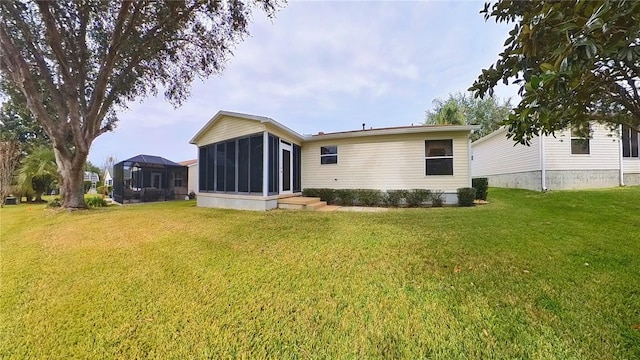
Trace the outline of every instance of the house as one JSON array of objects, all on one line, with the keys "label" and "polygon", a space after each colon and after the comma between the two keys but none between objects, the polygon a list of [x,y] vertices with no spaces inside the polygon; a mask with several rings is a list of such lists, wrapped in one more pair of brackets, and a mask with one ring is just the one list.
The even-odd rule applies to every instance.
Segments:
[{"label": "house", "polygon": [[97,194],[97,184],[100,180],[99,181],[99,176],[97,173],[86,171],[84,171],[83,181],[86,183],[90,183],[90,187],[89,188],[85,190],[88,194]]},{"label": "house", "polygon": [[194,194],[198,188],[198,159],[193,159],[179,162],[177,163],[183,166],[187,166],[188,170],[188,183],[187,187],[189,193],[193,192]]},{"label": "house", "polygon": [[148,155],[138,155],[114,165],[113,184],[113,198],[115,202],[122,204],[129,203],[161,201],[184,199],[187,194],[188,174],[187,167],[158,156]]},{"label": "house", "polygon": [[267,210],[277,207],[278,198],[300,195],[304,188],[365,189],[377,189],[381,190],[418,188],[444,191],[446,203],[457,203],[456,190],[461,187],[469,187],[471,183],[469,154],[470,148],[469,134],[477,126],[410,126],[374,129],[352,131],[311,135],[302,135],[270,118],[220,110],[189,142],[198,147],[198,179],[197,206],[260,210]]},{"label": "house", "polygon": [[537,190],[555,190],[610,187],[625,185],[640,185],[640,159],[638,155],[639,131],[624,126],[612,131],[607,125],[592,123],[587,132],[574,129],[569,129],[550,135],[534,137],[529,146],[518,144],[507,138],[507,128],[502,128],[472,143],[472,177],[488,177],[490,186],[518,188]]},{"label": "house", "polygon": [[105,186],[113,186],[113,167],[109,167],[105,169],[105,172],[103,177]]}]

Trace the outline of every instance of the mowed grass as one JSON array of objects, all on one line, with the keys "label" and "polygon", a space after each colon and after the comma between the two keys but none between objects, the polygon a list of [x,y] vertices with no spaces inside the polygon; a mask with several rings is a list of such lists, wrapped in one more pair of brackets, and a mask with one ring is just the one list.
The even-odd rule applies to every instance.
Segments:
[{"label": "mowed grass", "polygon": [[629,187],[611,190],[539,193],[515,190],[490,189],[490,204],[474,208],[407,209],[376,213],[270,211],[265,213],[197,208],[192,200],[71,212],[45,210],[43,205],[8,206],[0,211],[0,359],[207,358],[427,358],[640,359],[640,187]]}]

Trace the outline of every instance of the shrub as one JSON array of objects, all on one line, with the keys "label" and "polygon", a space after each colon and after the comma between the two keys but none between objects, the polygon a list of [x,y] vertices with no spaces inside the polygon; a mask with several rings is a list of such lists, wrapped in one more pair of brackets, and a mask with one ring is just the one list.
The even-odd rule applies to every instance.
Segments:
[{"label": "shrub", "polygon": [[473,204],[476,194],[476,190],[475,188],[471,188],[465,187],[467,188],[458,188],[457,191],[458,202],[459,206],[470,207],[468,206],[473,206],[474,202]]},{"label": "shrub", "polygon": [[106,195],[110,194],[112,190],[112,186],[102,185],[103,186],[98,186],[97,189],[98,194],[101,194]]},{"label": "shrub", "polygon": [[90,207],[106,207],[107,203],[105,199],[99,196],[93,196],[91,197],[87,197],[85,200],[86,204]]},{"label": "shrub", "polygon": [[407,191],[405,190],[387,190],[384,198],[385,202],[387,205],[397,207],[400,203],[406,196]]},{"label": "shrub", "polygon": [[476,189],[475,199],[485,200],[486,202],[488,190],[488,179],[486,178],[473,178],[472,181],[472,187]]},{"label": "shrub", "polygon": [[444,192],[439,190],[432,191],[429,197],[432,207],[442,207],[444,203]]},{"label": "shrub", "polygon": [[405,199],[408,206],[412,207],[416,207],[423,206],[421,205],[430,198],[431,191],[423,189],[413,189],[405,192]]},{"label": "shrub", "polygon": [[335,204],[335,190],[326,188],[308,188],[303,190],[303,195],[307,197],[319,197],[322,201],[326,201],[329,204]]},{"label": "shrub", "polygon": [[61,203],[60,199],[56,197],[48,203],[47,207],[54,208],[56,208],[61,207]]},{"label": "shrub", "polygon": [[383,201],[383,194],[380,190],[368,189],[358,189],[354,191],[357,203],[364,206],[373,206],[381,204]]},{"label": "shrub", "polygon": [[351,206],[353,205],[356,198],[355,194],[356,196],[355,190],[349,189],[339,189],[334,192],[337,199],[338,204],[344,206]]}]

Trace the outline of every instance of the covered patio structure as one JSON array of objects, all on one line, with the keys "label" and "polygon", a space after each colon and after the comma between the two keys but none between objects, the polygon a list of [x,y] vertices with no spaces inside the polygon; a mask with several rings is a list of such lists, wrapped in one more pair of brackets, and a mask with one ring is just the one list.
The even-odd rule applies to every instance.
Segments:
[{"label": "covered patio structure", "polygon": [[188,167],[176,163],[158,156],[146,155],[138,155],[118,163],[114,167],[113,190],[113,200],[121,204],[131,203],[163,201],[180,199],[184,199],[188,194],[187,186],[188,182]]}]

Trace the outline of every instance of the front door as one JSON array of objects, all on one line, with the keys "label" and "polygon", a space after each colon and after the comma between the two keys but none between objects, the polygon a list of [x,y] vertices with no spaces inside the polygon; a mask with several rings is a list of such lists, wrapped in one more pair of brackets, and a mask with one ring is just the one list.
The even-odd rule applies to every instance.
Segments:
[{"label": "front door", "polygon": [[279,165],[280,163],[279,192],[281,194],[292,194],[293,178],[293,172],[292,149],[292,145],[289,143],[281,140],[280,144]]}]

